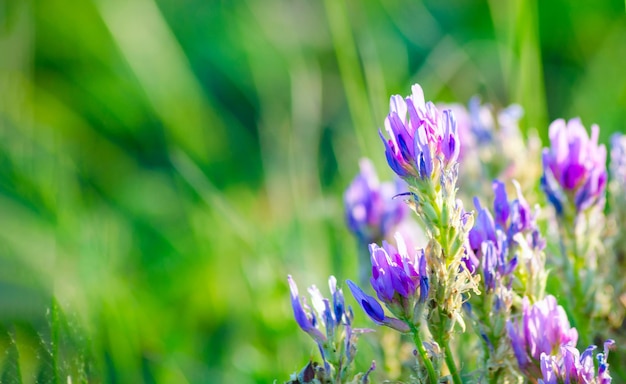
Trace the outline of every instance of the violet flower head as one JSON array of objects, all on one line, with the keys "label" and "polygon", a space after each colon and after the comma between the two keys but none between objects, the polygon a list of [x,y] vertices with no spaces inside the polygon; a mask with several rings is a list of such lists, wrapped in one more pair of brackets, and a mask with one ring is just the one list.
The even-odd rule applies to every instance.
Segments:
[{"label": "violet flower head", "polygon": [[351,317],[346,310],[342,290],[337,288],[336,280],[334,276],[330,276],[329,281],[329,286],[331,294],[330,300],[322,296],[318,288],[314,285],[308,289],[314,311],[311,310],[306,303],[306,299],[299,296],[298,287],[293,279],[289,274],[288,278],[291,294],[292,307],[296,321],[302,330],[309,334],[320,346],[329,339],[332,340],[340,326],[350,326],[351,322]]},{"label": "violet flower head", "polygon": [[[492,241],[487,241],[482,243],[481,247],[482,267],[485,287],[487,292],[491,292],[495,291],[499,283],[504,283],[504,278],[511,275],[517,266],[518,260],[515,256],[508,260],[506,258],[506,244],[502,242],[499,249]],[[504,285],[510,289],[511,281]]]},{"label": "violet flower head", "polygon": [[598,362],[598,384],[610,384],[612,380],[608,370],[608,358],[609,350],[615,347],[615,341],[611,339],[605,340],[604,346],[603,353],[599,353],[597,356]]},{"label": "violet flower head", "polygon": [[469,245],[471,249],[467,252],[476,255],[480,267],[486,292],[494,292],[498,287],[502,286],[510,289],[511,279],[505,284],[505,278],[513,273],[517,265],[517,256],[509,257],[509,241],[501,225],[507,222],[511,211],[503,185],[497,185],[494,206],[496,221],[488,209],[482,207],[477,197],[473,201],[478,212],[474,226],[469,233]]},{"label": "violet flower head", "polygon": [[416,83],[412,88],[412,94],[405,98],[398,95],[392,96],[390,102],[390,111],[385,121],[385,129],[390,139],[386,139],[381,132],[381,138],[385,146],[385,152],[388,163],[392,170],[401,177],[419,178],[423,180],[433,178],[439,166],[439,160],[444,167],[449,167],[455,164],[459,155],[460,145],[456,120],[450,109],[440,112],[432,102],[425,102],[422,88]]},{"label": "violet flower head", "polygon": [[477,215],[473,227],[469,233],[469,243],[471,248],[475,253],[479,252],[483,243],[489,241],[495,243],[497,242],[496,229],[495,223],[493,217],[488,209],[482,207],[477,197],[474,197],[474,204],[477,211]]},{"label": "violet flower head", "polygon": [[536,214],[531,208],[522,193],[520,184],[514,180],[512,181],[517,193],[517,198],[509,201],[504,183],[498,180],[494,180],[492,185],[495,197],[494,201],[495,223],[496,229],[505,233],[510,246],[518,233],[523,233],[532,248],[541,251],[545,246],[545,242],[541,237],[539,228],[536,221]]},{"label": "violet flower head", "polygon": [[592,125],[590,137],[579,119],[572,119],[567,122],[559,118],[550,125],[549,132],[551,147],[544,149],[543,158],[544,174],[542,178],[542,187],[559,215],[561,215],[567,200],[574,204],[576,212],[580,212],[592,206],[604,203],[604,194],[607,182],[606,159],[606,147],[598,144],[599,129],[597,125]]},{"label": "violet flower head", "polygon": [[291,294],[292,309],[293,309],[295,319],[300,328],[307,333],[319,344],[320,344],[326,341],[326,337],[318,328],[319,321],[316,316],[311,310],[306,303],[306,299],[299,296],[299,292],[295,282],[289,274],[288,278]]},{"label": "violet flower head", "polygon": [[366,244],[375,241],[379,241],[389,235],[390,231],[404,219],[408,208],[401,198],[396,200],[396,196],[407,191],[406,185],[399,179],[394,182],[386,182],[380,183],[372,164],[368,159],[360,159],[360,172],[355,178],[344,193],[344,199],[346,220],[349,228],[357,237],[360,241]]},{"label": "violet flower head", "polygon": [[522,318],[515,322],[507,321],[507,329],[518,364],[521,370],[526,373],[536,373],[542,354],[551,355],[557,354],[563,346],[575,347],[578,339],[578,333],[576,329],[571,327],[563,307],[558,305],[554,296],[548,295],[543,300],[537,301],[534,305],[530,305],[528,299],[524,296]]},{"label": "violet flower head", "polygon": [[601,384],[607,384],[611,383],[612,379],[608,371],[608,365],[607,360],[609,348],[614,345],[614,341],[609,339],[604,344],[604,353],[597,353],[598,367],[597,373],[595,368],[593,355],[596,345],[589,346],[582,354],[574,346],[568,345],[561,346],[557,354],[550,355],[542,352],[540,364],[542,379],[537,380],[541,384],[555,384],[559,383],[572,384],[594,383]]},{"label": "violet flower head", "polygon": [[[396,237],[397,248],[385,241],[382,248],[375,244],[370,244],[370,250],[372,266],[372,274],[370,282],[379,300],[384,303],[393,314],[403,320],[410,320],[413,314],[415,304],[423,304],[428,296],[429,287],[426,266],[426,258],[423,250],[409,252],[402,236],[397,232]],[[354,283],[347,281],[353,294],[366,313],[377,323],[388,325],[389,319],[385,317],[382,307],[373,297],[367,295]]]},{"label": "violet flower head", "polygon": [[347,280],[347,283],[354,297],[366,314],[371,319],[378,325],[385,325],[404,333],[409,332],[410,329],[408,325],[402,321],[385,315],[384,309],[382,307],[374,297],[368,295],[356,284],[352,280]]},{"label": "violet flower head", "polygon": [[420,282],[419,263],[425,264],[424,250],[420,250],[417,255],[410,256],[403,238],[399,233],[395,235],[398,249],[384,240],[382,248],[375,244],[370,245],[370,250],[372,266],[372,276],[370,280],[372,286],[377,294],[378,298],[385,303],[390,304],[398,300],[397,294],[406,299],[414,298],[420,286]]}]

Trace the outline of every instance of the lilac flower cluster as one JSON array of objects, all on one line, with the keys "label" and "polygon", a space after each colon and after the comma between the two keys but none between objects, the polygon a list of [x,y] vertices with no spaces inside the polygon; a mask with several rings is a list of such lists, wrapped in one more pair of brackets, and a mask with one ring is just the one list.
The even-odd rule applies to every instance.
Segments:
[{"label": "lilac flower cluster", "polygon": [[299,296],[299,292],[296,283],[289,275],[288,280],[290,286],[292,307],[296,321],[300,328],[312,337],[317,344],[324,363],[324,368],[317,371],[315,377],[329,378],[327,377],[345,378],[348,370],[354,359],[356,352],[356,344],[358,336],[363,330],[352,328],[353,313],[350,307],[346,308],[342,290],[337,288],[336,278],[330,275],[329,286],[331,294],[331,299],[324,298],[318,288],[314,285],[308,289],[314,310],[312,311],[304,298]]},{"label": "lilac flower cluster", "polygon": [[599,128],[596,124],[591,127],[590,137],[579,119],[564,120],[560,119],[553,122],[549,127],[550,147],[543,150],[544,175],[541,180],[542,187],[549,201],[556,210],[562,254],[561,262],[554,264],[562,266],[563,293],[569,300],[569,306],[579,320],[578,325],[584,338],[589,342],[593,339],[593,323],[599,318],[607,315],[609,308],[598,304],[608,301],[603,286],[604,274],[597,270],[597,260],[604,254],[604,249],[601,245],[602,230],[606,222],[603,211],[605,203],[605,192],[608,180],[606,165],[606,146],[598,144]]},{"label": "lilac flower cluster", "polygon": [[344,195],[345,210],[348,227],[356,236],[360,242],[367,244],[381,241],[389,235],[392,231],[403,219],[406,215],[408,208],[401,199],[394,198],[408,190],[402,181],[380,183],[372,163],[367,159],[361,159],[360,164],[360,172],[347,189]]},{"label": "lilac flower cluster", "polygon": [[497,180],[492,185],[495,197],[493,205],[494,215],[475,198],[477,214],[476,221],[468,237],[468,253],[467,262],[472,264],[470,269],[482,277],[481,295],[472,297],[467,306],[468,313],[483,342],[483,357],[486,367],[485,374],[492,380],[512,375],[509,362],[511,356],[505,326],[509,320],[515,298],[526,295],[535,299],[542,296],[545,277],[542,250],[544,246],[536,222],[536,218],[522,194],[518,183],[514,181],[518,197],[509,201],[504,183]]},{"label": "lilac flower cluster", "polygon": [[376,299],[366,294],[353,282],[348,279],[348,284],[353,294],[367,315],[378,324],[389,326],[402,332],[409,332],[411,324],[418,323],[420,318],[415,318],[415,314],[419,312],[417,308],[425,303],[429,290],[428,277],[426,269],[426,258],[423,250],[411,253],[407,248],[402,237],[399,233],[396,235],[397,249],[385,241],[382,248],[375,244],[370,245],[372,271],[371,284],[378,297],[397,318],[392,318],[385,316],[383,309]]},{"label": "lilac flower cluster", "polygon": [[541,174],[541,164],[535,160],[541,153],[541,142],[536,131],[527,128],[523,135],[519,123],[524,114],[522,107],[516,104],[511,105],[503,109],[499,110],[488,104],[481,104],[479,97],[473,97],[466,107],[459,104],[444,105],[445,108],[450,108],[456,116],[459,136],[461,140],[459,181],[464,187],[459,191],[462,196],[467,198],[477,195],[487,195],[489,191],[487,180],[499,179],[504,181],[517,180],[527,189]]},{"label": "lilac flower cluster", "polygon": [[[533,294],[533,288],[541,288],[545,275],[541,274],[544,262],[542,252],[545,247],[545,241],[541,235],[536,219],[538,213],[532,210],[523,195],[519,184],[515,180],[511,181],[517,192],[517,198],[509,201],[504,183],[496,179],[492,185],[495,196],[493,206],[494,215],[487,209],[482,207],[478,199],[474,199],[477,215],[475,224],[469,234],[469,247],[471,251],[469,259],[480,263],[487,291],[493,291],[495,287],[494,282],[507,280],[511,282],[508,276],[515,271],[518,263],[522,263],[525,269],[519,272],[524,275],[522,287],[516,287],[521,295],[527,294],[536,297],[542,296],[541,291]],[[477,256],[472,259],[471,254]]]},{"label": "lilac flower cluster", "polygon": [[571,327],[563,308],[556,304],[556,300],[553,296],[549,295],[544,299],[531,306],[526,298],[524,301],[522,317],[517,323],[509,322],[507,327],[511,341],[520,369],[529,377],[539,378],[539,382],[547,384],[566,383],[611,383],[611,378],[608,372],[608,349],[614,345],[614,340],[607,340],[604,345],[604,351],[596,356],[599,363],[597,372],[593,360],[593,352],[596,346],[590,346],[581,355],[576,346],[578,339],[578,333],[576,329]]},{"label": "lilac flower cluster", "polygon": [[[597,311],[598,306],[610,307],[612,291],[604,287],[594,261],[602,254],[605,190],[610,181],[606,169],[606,148],[598,143],[599,128],[593,125],[590,138],[579,119],[554,121],[550,127],[550,145],[540,157],[538,146],[524,140],[518,126],[522,108],[514,105],[498,114],[474,99],[469,110],[454,106],[440,109],[425,98],[421,87],[415,84],[409,97],[392,96],[381,136],[389,168],[406,183],[380,183],[369,160],[361,160],[361,170],[344,195],[347,223],[369,261],[359,284],[347,279],[348,287],[361,309],[374,323],[411,336],[416,360],[407,364],[411,382],[436,384],[443,381],[461,384],[467,376],[471,382],[606,383],[612,382],[608,370],[608,349],[617,343],[608,339],[602,352],[594,355],[595,345],[580,353],[577,343],[585,346],[601,335],[597,326],[606,312]],[[289,277],[296,323],[318,343],[324,366],[311,363],[289,383],[345,382],[366,383],[375,364],[364,374],[347,375],[356,351],[357,330],[352,328],[353,316],[332,276],[330,281],[331,299],[325,299],[314,286],[310,288],[313,311],[299,295],[294,281]],[[471,165],[471,151],[492,152],[496,179],[491,185],[494,197],[492,207],[483,206],[478,196],[474,198],[475,212],[466,211],[460,198],[471,189],[459,184],[459,159]],[[543,160],[541,186],[554,210],[559,232],[545,234],[541,232],[539,204],[531,207],[533,184],[539,177],[524,179],[522,184],[511,177],[524,167],[517,165],[517,172],[509,172],[509,159],[502,170],[496,155],[508,145],[507,140],[515,143],[507,157]],[[626,192],[626,139],[617,135],[613,140],[611,174],[615,174],[612,189]],[[398,230],[408,208],[414,210],[427,238],[423,246],[414,246],[415,233],[396,232],[395,242],[388,241],[391,233]],[[474,346],[465,339],[457,340],[462,349],[454,351],[451,342],[459,331],[465,332],[468,320],[484,350],[478,358],[469,352]],[[566,309],[558,304],[555,296],[545,295],[546,287],[567,299]],[[553,258],[552,252],[561,249],[564,257],[560,261]],[[567,313],[575,315],[575,328],[571,326]],[[515,196],[510,197],[506,186],[514,186]],[[547,286],[548,274],[558,279]]]},{"label": "lilac flower cluster", "polygon": [[549,128],[549,134],[551,146],[543,152],[544,175],[541,180],[545,192],[558,215],[563,215],[571,204],[576,212],[581,212],[593,206],[602,206],[604,202],[604,191],[607,183],[606,160],[606,147],[598,144],[599,127],[594,124],[591,129],[591,137],[589,137],[580,119],[572,119],[567,122],[560,119],[553,122]]},{"label": "lilac flower cluster", "polygon": [[550,355],[556,353],[562,345],[575,347],[578,340],[578,333],[576,329],[571,327],[564,309],[556,303],[554,296],[549,295],[531,306],[527,298],[523,300],[522,318],[516,322],[510,320],[507,324],[507,329],[515,355],[521,370],[535,377],[540,373],[539,364],[542,354]]},{"label": "lilac flower cluster", "polygon": [[604,352],[596,355],[598,362],[598,370],[596,371],[593,359],[593,352],[597,346],[589,346],[581,355],[577,348],[567,345],[561,346],[558,355],[553,355],[541,354],[541,363],[542,379],[538,380],[539,384],[556,384],[560,383],[571,384],[598,383],[596,384],[610,384],[612,380],[608,370],[608,353],[610,348],[614,346],[614,340],[607,340],[604,344]]},{"label": "lilac flower cluster", "polygon": [[390,138],[386,140],[381,132],[380,134],[385,146],[385,154],[390,167],[399,176],[404,178],[437,179],[441,167],[449,167],[456,162],[460,149],[458,138],[456,121],[451,111],[447,110],[440,113],[432,102],[425,102],[423,90],[417,83],[412,88],[412,94],[405,98],[398,95],[392,96],[390,102],[390,112],[385,121],[385,128]]}]

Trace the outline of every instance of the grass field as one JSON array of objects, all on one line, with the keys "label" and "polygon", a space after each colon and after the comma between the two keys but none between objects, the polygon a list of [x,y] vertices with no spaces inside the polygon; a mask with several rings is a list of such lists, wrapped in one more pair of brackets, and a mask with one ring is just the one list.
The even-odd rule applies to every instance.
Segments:
[{"label": "grass field", "polygon": [[[26,383],[107,382],[130,383],[264,383],[285,380],[318,351],[292,319],[286,276],[291,273],[301,286],[323,285],[330,273],[340,281],[356,277],[356,245],[344,225],[342,192],[356,173],[360,156],[371,157],[383,179],[390,179],[377,131],[383,123],[391,93],[406,94],[411,84],[419,81],[430,100],[464,103],[475,94],[499,107],[519,102],[526,110],[522,128],[536,128],[545,141],[550,120],[580,116],[585,124],[599,123],[604,143],[613,131],[626,131],[626,4],[620,0],[583,1],[461,0],[425,1],[183,0],[0,0],[0,352],[0,382]],[[368,323],[357,313],[358,323]]]}]

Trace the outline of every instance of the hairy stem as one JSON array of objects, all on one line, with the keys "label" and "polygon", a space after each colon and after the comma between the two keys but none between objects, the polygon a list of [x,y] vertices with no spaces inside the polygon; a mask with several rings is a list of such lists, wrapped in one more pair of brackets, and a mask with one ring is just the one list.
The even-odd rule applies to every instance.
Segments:
[{"label": "hairy stem", "polygon": [[438,379],[431,361],[429,358],[419,335],[419,329],[413,324],[409,322],[410,327],[413,335],[413,339],[418,352],[426,368],[428,375],[430,384],[438,384]]},{"label": "hairy stem", "polygon": [[461,378],[456,366],[449,344],[448,340],[442,340],[442,345],[444,349],[445,359],[447,365],[453,380],[453,384],[462,384]]}]

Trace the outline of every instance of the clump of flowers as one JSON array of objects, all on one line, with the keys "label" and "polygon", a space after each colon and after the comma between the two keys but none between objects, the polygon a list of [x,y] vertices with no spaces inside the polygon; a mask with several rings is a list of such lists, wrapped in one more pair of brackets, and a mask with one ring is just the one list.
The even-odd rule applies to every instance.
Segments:
[{"label": "clump of flowers", "polygon": [[345,191],[344,197],[346,221],[349,229],[357,238],[360,243],[368,244],[382,241],[402,222],[408,211],[406,204],[400,199],[394,198],[408,190],[402,181],[390,182],[380,182],[372,163],[369,159],[360,159],[360,172]]},{"label": "clump of flowers", "polygon": [[604,352],[596,355],[598,363],[597,372],[593,360],[593,352],[597,346],[589,346],[582,354],[574,347],[566,345],[560,347],[559,353],[555,355],[541,354],[541,364],[542,378],[537,381],[541,384],[554,384],[561,383],[582,384],[586,383],[609,384],[612,380],[608,370],[608,357],[609,349],[614,346],[615,342],[609,339],[604,344]]},{"label": "clump of flowers", "polygon": [[512,346],[520,369],[530,377],[541,377],[540,363],[542,354],[550,355],[559,351],[562,345],[575,347],[578,340],[578,333],[576,329],[571,327],[564,309],[556,303],[554,296],[548,295],[547,297],[531,305],[525,297],[523,304],[522,317],[517,322],[509,321],[507,327]]},{"label": "clump of flowers", "polygon": [[[626,192],[626,140],[620,135],[613,139],[611,181],[606,170],[606,148],[598,142],[599,128],[593,125],[590,137],[579,119],[554,121],[549,128],[550,144],[540,156],[536,139],[524,139],[519,126],[522,109],[515,105],[497,113],[474,98],[468,110],[457,105],[439,107],[424,98],[423,89],[415,83],[409,96],[392,95],[381,138],[388,166],[402,181],[380,183],[371,163],[362,159],[361,170],[344,195],[348,227],[357,239],[362,259],[358,283],[350,276],[346,284],[367,319],[412,343],[415,358],[402,382],[438,384],[443,382],[536,383],[610,383],[608,349],[624,344],[617,329],[605,327],[608,338],[601,353],[594,354],[596,346],[589,344],[600,336],[597,325],[606,320],[612,307],[626,308],[617,302],[626,295],[626,284],[612,284],[616,292],[611,295],[609,274],[598,268],[609,236],[616,254],[621,255],[619,231],[601,231],[607,221],[604,214],[606,185],[611,185],[611,202],[619,206],[609,222],[619,229],[626,221]],[[317,343],[322,362],[310,362],[298,373],[293,374],[290,383],[367,383],[371,377],[385,375],[374,363],[357,374],[356,339],[364,331],[353,328],[354,317],[334,279],[330,280],[331,299],[324,299],[317,288],[310,287],[313,311],[299,295],[294,281],[289,277],[295,321]],[[545,217],[532,190],[539,183],[555,215]],[[423,231],[401,229],[411,209]],[[461,200],[475,192],[473,211],[467,210]],[[542,228],[554,222],[559,231],[545,233]],[[493,205],[480,203],[493,195]],[[491,192],[485,192],[482,185],[491,185]],[[497,156],[506,151],[501,165]],[[472,353],[482,345],[482,353]],[[426,241],[415,241],[423,235]]]},{"label": "clump of flowers", "polygon": [[[292,378],[292,383],[305,383],[314,382],[314,378],[321,382],[332,381],[341,381],[347,379],[357,350],[356,345],[358,336],[364,330],[352,328],[353,313],[350,307],[346,308],[342,290],[337,288],[336,278],[330,275],[329,286],[331,294],[331,299],[324,298],[318,288],[314,285],[308,289],[314,310],[307,305],[305,299],[299,296],[299,292],[296,284],[292,277],[288,275],[288,282],[290,287],[292,307],[295,319],[300,328],[308,334],[317,343],[324,365],[308,364],[299,374]],[[370,370],[366,374],[355,376],[356,382],[366,383]],[[372,365],[372,370],[376,367]]]},{"label": "clump of flowers", "polygon": [[542,251],[544,243],[540,236],[534,213],[522,195],[519,184],[514,182],[519,197],[509,201],[504,183],[497,180],[492,184],[495,197],[493,204],[494,215],[475,198],[477,217],[468,239],[468,260],[475,260],[471,270],[482,277],[481,287],[482,295],[472,297],[466,307],[469,316],[472,320],[483,345],[483,359],[486,371],[482,374],[492,382],[515,375],[511,370],[513,358],[505,327],[510,318],[514,303],[524,296],[537,300],[542,297],[546,278],[545,265]]},{"label": "clump of flowers", "polygon": [[524,192],[532,192],[537,178],[541,175],[541,164],[535,160],[541,153],[541,142],[537,134],[534,130],[526,128],[526,139],[520,128],[520,120],[524,114],[523,108],[519,105],[515,104],[499,109],[489,104],[483,104],[478,97],[473,97],[466,106],[459,104],[442,105],[443,109],[450,108],[456,116],[461,147],[459,156],[461,160],[459,179],[463,187],[459,192],[464,198],[479,195],[484,196],[490,192],[489,185],[486,181],[497,179],[509,184],[513,179],[519,182]]},{"label": "clump of flowers", "polygon": [[597,296],[602,294],[603,276],[597,269],[597,259],[605,253],[601,244],[605,220],[603,211],[605,203],[605,193],[608,177],[606,167],[606,147],[598,143],[599,127],[593,124],[590,137],[579,119],[566,120],[558,119],[549,126],[550,147],[544,149],[543,156],[544,174],[541,179],[541,185],[549,201],[554,208],[559,229],[562,257],[555,265],[562,266],[565,273],[561,277],[565,283],[562,291],[570,300],[570,306],[577,316],[579,327],[589,342],[592,340],[593,320],[610,310],[606,307],[602,308],[598,305],[606,301]]}]

